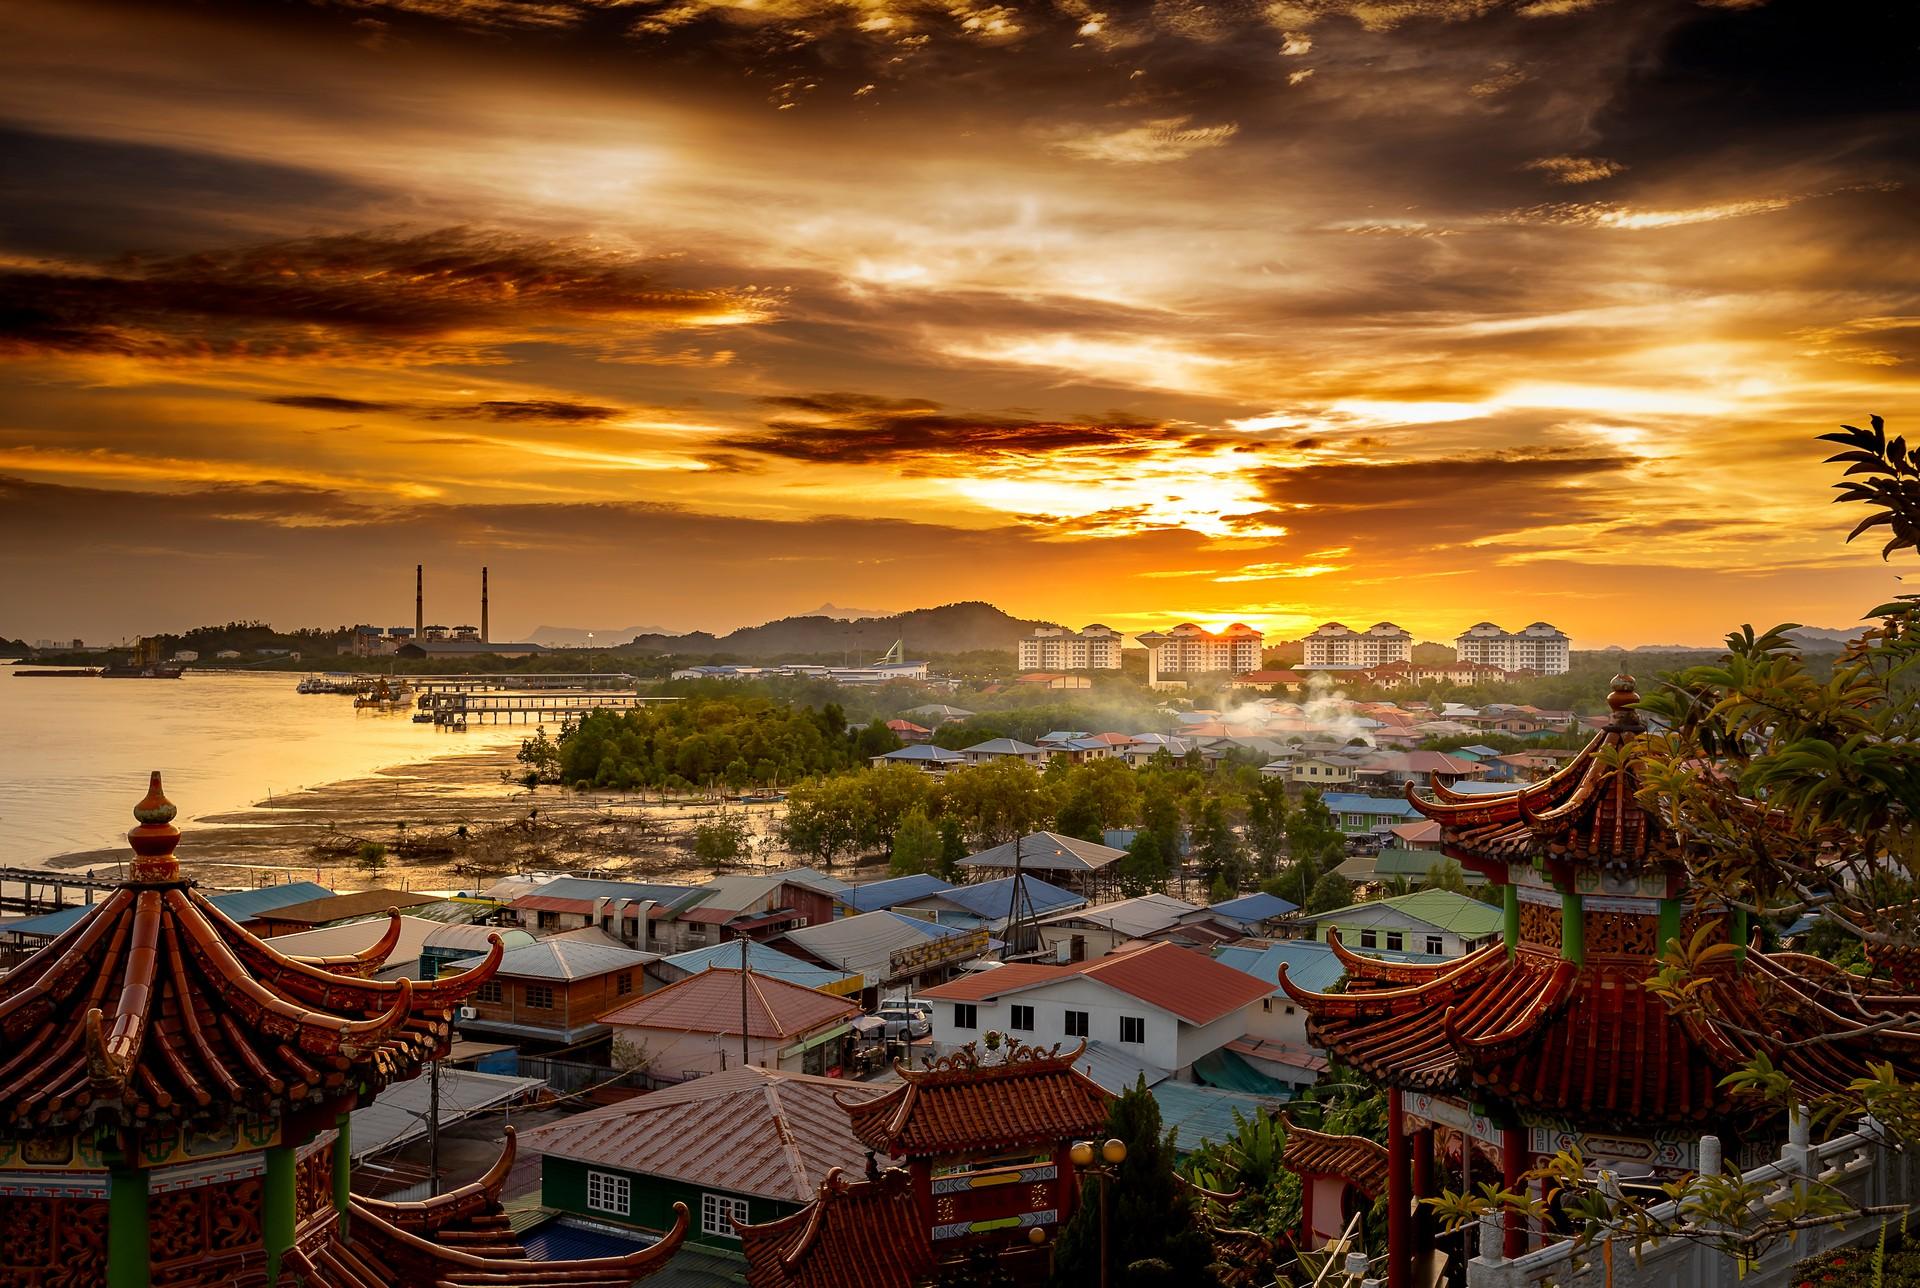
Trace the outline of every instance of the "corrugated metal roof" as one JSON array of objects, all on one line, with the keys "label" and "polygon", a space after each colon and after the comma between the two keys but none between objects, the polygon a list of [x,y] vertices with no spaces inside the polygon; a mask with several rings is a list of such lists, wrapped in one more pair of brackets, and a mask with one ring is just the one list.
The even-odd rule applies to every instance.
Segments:
[{"label": "corrugated metal roof", "polygon": [[[351,1156],[356,1161],[426,1135],[431,1090],[429,1078],[424,1075],[387,1086],[371,1103],[352,1111],[349,1128]],[[487,1074],[444,1064],[440,1071],[440,1100],[438,1120],[442,1130],[486,1109],[535,1095],[546,1086],[542,1079]]]},{"label": "corrugated metal roof", "polygon": [[896,904],[952,890],[951,884],[932,874],[924,873],[880,880],[852,886],[841,899],[861,913],[892,907]]},{"label": "corrugated metal roof", "polygon": [[850,1119],[840,1103],[874,1099],[889,1087],[747,1067],[730,1069],[528,1131],[519,1138],[522,1149],[669,1178],[696,1185],[795,1203],[810,1202],[829,1169],[837,1166],[856,1176],[864,1171],[866,1148],[852,1134]]},{"label": "corrugated metal roof", "polygon": [[1502,928],[1503,911],[1465,895],[1443,889],[1427,889],[1405,895],[1344,907],[1301,920],[1317,923],[1347,917],[1358,911],[1387,907],[1413,920],[1472,939],[1496,933]]},{"label": "corrugated metal roof", "polygon": [[[763,943],[747,940],[748,947],[748,965],[755,973],[773,976],[809,989],[818,989],[854,978],[852,974],[806,962]],[[695,975],[713,967],[738,967],[740,955],[740,942],[734,941],[690,950],[663,958],[655,966],[656,971],[664,965],[687,975]]]},{"label": "corrugated metal roof", "polygon": [[[624,1003],[599,1017],[599,1022],[612,1027],[738,1036],[741,1026],[743,982],[740,970],[714,967]],[[744,983],[746,1017],[749,1037],[782,1040],[805,1035],[851,1019],[860,1009],[851,1002],[774,977],[748,971]]]},{"label": "corrugated metal roof", "polygon": [[1236,1111],[1243,1119],[1251,1119],[1282,1107],[1288,1102],[1282,1097],[1253,1094],[1186,1083],[1164,1082],[1153,1088],[1153,1095],[1160,1108],[1163,1130],[1174,1134],[1176,1151],[1187,1154],[1209,1143],[1231,1141],[1237,1136]]},{"label": "corrugated metal roof", "polygon": [[1046,923],[1079,922],[1107,929],[1129,937],[1136,937],[1164,929],[1176,924],[1185,916],[1200,911],[1200,906],[1164,894],[1150,894],[1128,899],[1093,905],[1047,918]]},{"label": "corrugated metal roof", "polygon": [[1125,855],[1125,851],[1052,832],[1041,831],[966,857],[959,861],[963,866],[1005,869],[1012,869],[1015,865],[1017,846],[1019,865],[1024,870],[1087,873],[1098,871]]},{"label": "corrugated metal roof", "polygon": [[1209,905],[1207,911],[1240,922],[1257,922],[1298,911],[1298,905],[1263,891]]},{"label": "corrugated metal roof", "polygon": [[1170,1072],[1142,1061],[1124,1049],[1100,1040],[1087,1041],[1081,1056],[1073,1066],[1111,1093],[1119,1094],[1134,1087],[1143,1076],[1150,1088],[1170,1078]]},{"label": "corrugated metal roof", "polygon": [[[1007,919],[1011,906],[1013,877],[1009,876],[988,881],[948,888],[934,896],[934,902],[955,905],[997,927]],[[1041,916],[1086,904],[1084,898],[1038,878],[1022,875],[1023,913]]]},{"label": "corrugated metal roof", "polygon": [[[388,928],[388,919],[383,916],[362,921],[330,926],[274,937],[269,941],[275,949],[284,953],[303,956],[325,956],[360,952],[378,941]],[[434,921],[402,915],[400,939],[386,960],[397,965],[419,957],[422,949],[437,932],[448,928]],[[487,948],[483,939],[480,952]]]},{"label": "corrugated metal roof", "polygon": [[593,977],[659,960],[659,954],[555,937],[509,950],[503,954],[498,973],[501,977],[543,980],[569,980]]},{"label": "corrugated metal roof", "polygon": [[384,888],[327,895],[299,903],[274,907],[258,915],[270,921],[317,925],[382,913],[388,908],[406,908],[439,902],[435,896]]},{"label": "corrugated metal roof", "polygon": [[865,976],[870,983],[882,982],[890,977],[890,955],[895,951],[919,946],[929,939],[967,933],[958,929],[888,911],[874,911],[841,918],[831,922],[792,930],[781,937],[813,957]]},{"label": "corrugated metal roof", "polygon": [[[335,892],[309,880],[243,890],[212,893],[208,900],[234,920],[242,922],[255,918],[268,911],[331,896]],[[11,922],[4,927],[7,932],[50,938],[58,935],[80,920],[92,905],[86,905]]]},{"label": "corrugated metal roof", "polygon": [[[697,887],[674,884],[635,882],[573,877],[559,877],[536,887],[527,893],[533,896],[555,899],[590,901],[602,897],[669,902],[691,892]],[[520,906],[517,898],[513,906]]]}]

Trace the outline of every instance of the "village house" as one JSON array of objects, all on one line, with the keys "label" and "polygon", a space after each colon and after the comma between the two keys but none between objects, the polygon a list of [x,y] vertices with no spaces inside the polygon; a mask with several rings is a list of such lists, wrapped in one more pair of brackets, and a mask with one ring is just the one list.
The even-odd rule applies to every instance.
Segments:
[{"label": "village house", "polygon": [[857,999],[866,985],[863,976],[807,962],[762,942],[737,940],[689,950],[662,958],[647,967],[648,991],[674,983],[714,967],[740,967],[744,941],[747,969],[757,974],[775,977],[790,983],[832,995]]},{"label": "village house", "polygon": [[776,948],[805,960],[864,977],[863,1000],[876,1005],[882,989],[930,986],[944,980],[959,964],[985,954],[988,935],[982,930],[965,930],[890,911],[874,911],[789,931],[773,942]]},{"label": "village house", "polygon": [[1537,781],[1551,775],[1568,762],[1575,758],[1578,753],[1571,750],[1543,748],[1531,748],[1527,750],[1500,755],[1497,759],[1498,763],[1508,767],[1510,779],[1525,782]]},{"label": "village house", "polygon": [[1179,926],[1186,918],[1205,912],[1201,906],[1163,894],[1151,893],[1127,899],[1091,905],[1040,919],[1037,926],[1040,939],[1051,954],[1061,961],[1078,961],[1104,957],[1119,945]]},{"label": "village house", "polygon": [[1269,990],[1262,982],[1183,947],[1157,944],[1072,965],[1010,964],[971,974],[919,994],[934,1003],[934,1046],[945,1051],[977,1040],[990,1030],[1045,1047],[1060,1042],[1069,1047],[1083,1039],[1113,1043],[1181,1079],[1191,1079],[1193,1063],[1247,1032],[1247,1009],[1256,1007]]},{"label": "village house", "polygon": [[952,884],[930,873],[916,873],[851,885],[837,901],[836,914],[844,915],[887,910],[903,902],[952,889]]},{"label": "village house", "polygon": [[1321,799],[1331,815],[1336,826],[1347,835],[1356,836],[1384,833],[1394,824],[1419,819],[1418,811],[1402,797],[1379,797],[1348,793],[1323,793]]},{"label": "village house", "polygon": [[960,754],[970,763],[977,764],[1000,759],[1014,759],[1039,767],[1045,765],[1051,753],[1038,746],[1008,737],[987,740],[963,749]]},{"label": "village house", "polygon": [[1233,687],[1267,693],[1276,691],[1297,692],[1307,683],[1305,676],[1291,669],[1275,669],[1254,671],[1235,676],[1232,682]]},{"label": "village house", "polygon": [[1501,909],[1462,894],[1442,889],[1429,889],[1296,918],[1294,924],[1307,936],[1324,942],[1336,931],[1344,947],[1363,953],[1383,950],[1389,953],[1411,952],[1433,957],[1457,958],[1492,941],[1500,934],[1504,915]]},{"label": "village house", "polygon": [[[472,993],[460,1021],[462,1032],[491,1035],[535,1045],[573,1046],[606,1036],[608,1031],[598,1018],[604,1011],[626,997],[639,995],[645,987],[645,967],[658,959],[656,954],[575,939],[548,938],[504,952],[495,974]],[[443,969],[439,978],[456,979],[460,971]]]},{"label": "village house", "polygon": [[931,740],[932,730],[925,726],[900,718],[885,721],[885,727],[905,744],[910,745],[925,743]]},{"label": "village house", "polygon": [[1039,875],[1051,883],[1091,898],[1111,884],[1111,866],[1124,856],[1124,850],[1043,830],[962,858],[959,865],[970,878],[984,879],[1021,873]]},{"label": "village house", "polygon": [[393,909],[403,910],[441,902],[436,896],[391,889],[372,889],[323,896],[299,903],[274,907],[256,914],[250,927],[265,938],[366,919]]},{"label": "village house", "polygon": [[656,950],[669,953],[744,938],[767,941],[790,930],[831,921],[844,884],[825,885],[817,874],[804,868],[765,875],[717,876],[670,905],[651,926]]},{"label": "village house", "polygon": [[863,1173],[868,1149],[853,1133],[844,1107],[886,1093],[883,1086],[738,1065],[732,1068],[529,1130],[521,1136],[521,1148],[540,1157],[542,1205],[583,1218],[656,1233],[673,1224],[673,1203],[684,1203],[692,1216],[686,1242],[737,1253],[741,1240],[735,1224],[775,1220],[807,1205],[832,1169]]},{"label": "village house", "polygon": [[566,877],[550,879],[518,894],[507,903],[508,911],[525,930],[544,936],[597,924],[634,948],[652,949],[654,939],[644,924],[655,908],[664,908],[694,892],[693,886]]},{"label": "village house", "polygon": [[909,916],[925,917],[942,925],[971,930],[979,928],[996,937],[1001,936],[1012,918],[1039,918],[1087,905],[1085,898],[1031,875],[1019,877],[1020,897],[1016,908],[1012,876],[920,894],[893,904],[894,910]]},{"label": "village house", "polygon": [[901,764],[935,774],[970,763],[961,753],[929,744],[912,745],[871,757],[869,762],[876,767],[894,764]]},{"label": "village house", "polygon": [[1377,751],[1364,759],[1361,768],[1382,771],[1387,787],[1400,789],[1410,784],[1419,789],[1427,789],[1436,778],[1444,786],[1451,787],[1463,779],[1482,777],[1486,769],[1481,762],[1428,750],[1406,751]]},{"label": "village house", "polygon": [[861,1012],[855,1002],[755,972],[718,966],[608,1009],[599,1019],[613,1034],[615,1060],[643,1068],[653,1078],[678,1082],[746,1064],[798,1073],[837,1074],[843,1069],[851,1021]]}]

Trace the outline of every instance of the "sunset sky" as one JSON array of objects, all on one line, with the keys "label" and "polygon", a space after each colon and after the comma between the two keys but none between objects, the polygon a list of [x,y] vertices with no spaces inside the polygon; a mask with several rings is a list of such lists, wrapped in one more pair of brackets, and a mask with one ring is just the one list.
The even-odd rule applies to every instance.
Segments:
[{"label": "sunset sky", "polygon": [[1595,0],[1069,0],[1013,5],[876,0],[410,0],[114,6],[64,0],[0,7],[0,633],[106,638],[244,616],[283,625],[411,622],[412,565],[427,563],[431,620],[474,621],[479,565],[491,565],[496,639],[548,625],[725,629],[833,603],[888,610],[983,598],[1023,616],[1131,627],[1243,619],[1285,638],[1332,618],[1448,639],[1476,620],[1557,622],[1582,646],[1710,641],[1743,621],[1844,626],[1902,585],[1869,547],[1847,548],[1814,435],[1876,412],[1920,435],[1919,26],[1906,3]]}]

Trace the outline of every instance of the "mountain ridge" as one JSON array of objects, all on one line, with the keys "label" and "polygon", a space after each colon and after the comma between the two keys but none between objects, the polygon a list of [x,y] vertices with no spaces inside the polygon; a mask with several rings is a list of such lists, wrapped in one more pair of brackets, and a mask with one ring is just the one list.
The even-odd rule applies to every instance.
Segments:
[{"label": "mountain ridge", "polygon": [[815,615],[788,617],[718,635],[703,630],[680,635],[657,632],[637,634],[624,646],[644,651],[670,653],[722,653],[761,658],[857,652],[857,662],[871,662],[900,639],[909,658],[932,653],[956,653],[987,649],[1012,650],[1019,639],[1052,622],[1016,618],[983,601],[964,601],[876,617],[844,619]]}]

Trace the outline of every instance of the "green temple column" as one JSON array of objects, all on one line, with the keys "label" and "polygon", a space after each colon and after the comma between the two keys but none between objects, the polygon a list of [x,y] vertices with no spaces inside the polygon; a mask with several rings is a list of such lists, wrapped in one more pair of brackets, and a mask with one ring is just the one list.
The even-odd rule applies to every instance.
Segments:
[{"label": "green temple column", "polygon": [[1503,915],[1503,937],[1508,959],[1512,960],[1517,950],[1520,922],[1518,888],[1510,882],[1502,887]]},{"label": "green temple column", "polygon": [[1681,899],[1660,899],[1659,906],[1658,939],[1657,954],[1664,956],[1671,942],[1681,938],[1684,909]]},{"label": "green temple column", "polygon": [[1582,897],[1575,892],[1567,891],[1562,893],[1562,931],[1561,955],[1563,959],[1578,964],[1584,963],[1584,911]]},{"label": "green temple column", "polygon": [[333,1147],[332,1162],[333,1202],[337,1218],[337,1227],[343,1240],[348,1234],[350,1214],[350,1176],[351,1166],[350,1143],[350,1114],[343,1112],[338,1116],[336,1124],[338,1135]]},{"label": "green temple column", "polygon": [[296,1174],[294,1149],[286,1145],[267,1148],[264,1154],[265,1163],[262,1230],[266,1252],[268,1285],[278,1285],[283,1257],[293,1247],[296,1225]]},{"label": "green temple column", "polygon": [[149,1284],[151,1263],[148,1205],[148,1174],[144,1169],[115,1167],[109,1173],[108,1193],[109,1207],[107,1288],[145,1288]]}]

